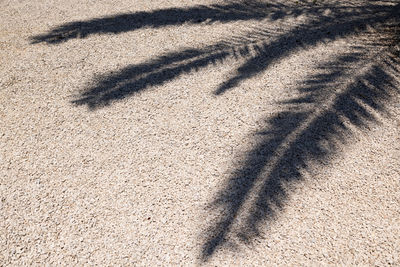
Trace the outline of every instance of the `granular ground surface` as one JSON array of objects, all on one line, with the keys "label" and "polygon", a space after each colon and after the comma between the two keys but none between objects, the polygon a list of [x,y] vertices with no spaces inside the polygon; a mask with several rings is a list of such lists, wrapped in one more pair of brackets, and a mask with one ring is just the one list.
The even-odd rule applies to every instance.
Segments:
[{"label": "granular ground surface", "polygon": [[22,1],[0,0],[0,266],[40,265],[113,265],[161,266],[179,265],[235,266],[383,265],[400,265],[400,94],[399,4],[395,1],[160,1],[113,1],[41,0]]}]

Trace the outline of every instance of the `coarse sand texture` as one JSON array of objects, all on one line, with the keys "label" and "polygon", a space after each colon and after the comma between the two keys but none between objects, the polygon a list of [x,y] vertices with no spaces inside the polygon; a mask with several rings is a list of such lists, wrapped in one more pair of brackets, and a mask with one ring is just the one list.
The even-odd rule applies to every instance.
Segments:
[{"label": "coarse sand texture", "polygon": [[117,0],[108,1],[48,0],[15,1],[0,0],[0,266],[50,265],[211,266],[321,266],[329,265],[400,266],[400,1],[330,0],[279,1],[269,0],[135,1]]}]

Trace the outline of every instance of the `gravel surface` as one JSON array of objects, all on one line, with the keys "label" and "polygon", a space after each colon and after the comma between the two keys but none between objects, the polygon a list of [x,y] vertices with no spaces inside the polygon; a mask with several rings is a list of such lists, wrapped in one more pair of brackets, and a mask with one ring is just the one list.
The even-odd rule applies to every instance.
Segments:
[{"label": "gravel surface", "polygon": [[267,1],[106,1],[48,0],[15,1],[1,0],[0,8],[0,265],[134,265],[143,266],[166,265],[252,266],[295,265],[400,265],[400,113],[399,4],[395,1]]}]

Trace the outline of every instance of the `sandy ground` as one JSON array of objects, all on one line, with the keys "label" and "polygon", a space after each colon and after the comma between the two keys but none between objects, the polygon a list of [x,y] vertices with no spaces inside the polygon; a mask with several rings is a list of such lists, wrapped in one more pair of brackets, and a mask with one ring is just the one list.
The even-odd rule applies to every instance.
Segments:
[{"label": "sandy ground", "polygon": [[0,265],[134,265],[143,266],[166,265],[234,265],[253,266],[329,264],[400,265],[400,113],[398,48],[394,45],[392,36],[396,30],[389,26],[399,9],[395,2],[335,2],[325,1],[314,4],[267,2],[254,4],[229,1],[80,1],[74,0],[24,1],[2,0],[0,7]]}]

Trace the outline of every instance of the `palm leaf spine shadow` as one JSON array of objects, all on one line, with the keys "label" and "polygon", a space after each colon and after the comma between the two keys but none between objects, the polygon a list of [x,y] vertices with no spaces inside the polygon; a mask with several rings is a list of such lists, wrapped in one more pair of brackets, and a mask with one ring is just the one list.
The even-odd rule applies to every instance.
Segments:
[{"label": "palm leaf spine shadow", "polygon": [[[213,209],[227,211],[216,224],[208,229],[206,234],[207,238],[202,251],[202,258],[205,262],[214,253],[216,249],[227,241],[226,237],[250,193],[258,190],[254,201],[251,205],[251,210],[246,211],[247,216],[236,235],[242,242],[250,242],[252,238],[259,236],[259,223],[273,220],[279,210],[283,209],[288,195],[287,189],[292,184],[302,180],[302,170],[306,171],[311,162],[325,164],[334,153],[337,145],[346,141],[351,133],[349,123],[359,128],[366,127],[368,123],[375,120],[373,114],[370,110],[384,112],[384,104],[394,92],[398,93],[399,80],[394,77],[390,72],[385,71],[378,64],[374,64],[364,73],[360,76],[341,93],[335,96],[331,104],[326,109],[319,109],[327,99],[320,94],[326,94],[330,86],[323,88],[326,83],[326,77],[343,75],[341,68],[333,68],[327,73],[313,77],[306,82],[309,86],[298,90],[306,92],[306,96],[294,99],[288,103],[296,103],[296,111],[287,110],[280,112],[274,117],[269,120],[267,130],[259,134],[266,135],[259,145],[249,152],[247,158],[241,168],[237,169],[231,177],[222,191],[217,194],[217,198],[212,204]],[[274,161],[273,167],[267,172],[263,169],[270,161]],[[391,66],[400,62],[392,58]],[[358,60],[353,56],[346,56],[347,59]],[[305,108],[301,106],[311,103],[311,107]],[[337,65],[330,61],[327,65]],[[260,185],[255,189],[256,183]]]}]

